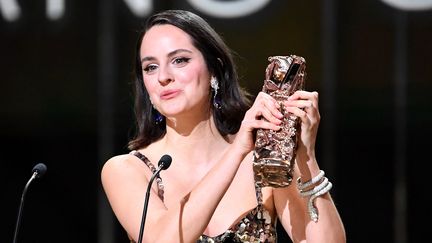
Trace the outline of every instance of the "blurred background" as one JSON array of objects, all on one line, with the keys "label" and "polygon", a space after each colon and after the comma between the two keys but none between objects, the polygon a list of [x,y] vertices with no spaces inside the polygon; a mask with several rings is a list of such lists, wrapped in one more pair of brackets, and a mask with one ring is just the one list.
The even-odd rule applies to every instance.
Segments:
[{"label": "blurred background", "polygon": [[[268,56],[296,54],[306,58],[308,75],[306,89],[320,92],[320,110],[322,118],[318,137],[317,152],[320,165],[334,185],[331,192],[346,227],[348,242],[421,242],[430,230],[423,222],[432,216],[429,208],[432,202],[428,193],[430,153],[432,129],[432,70],[430,59],[432,55],[432,18],[431,1],[328,0],[314,1],[239,0],[235,1],[193,0],[162,1],[142,0],[69,1],[61,0],[30,1],[0,0],[0,159],[2,173],[0,242],[12,242],[21,194],[35,164],[42,162],[48,166],[47,174],[31,184],[26,196],[18,242],[93,242],[114,243],[127,242],[127,237],[113,216],[101,187],[100,170],[105,161],[115,155],[128,152],[126,146],[134,131],[132,84],[133,57],[138,31],[148,16],[163,9],[186,9],[201,15],[219,32],[235,52],[243,86],[255,95],[261,90]],[[290,242],[281,231],[280,242]]]}]

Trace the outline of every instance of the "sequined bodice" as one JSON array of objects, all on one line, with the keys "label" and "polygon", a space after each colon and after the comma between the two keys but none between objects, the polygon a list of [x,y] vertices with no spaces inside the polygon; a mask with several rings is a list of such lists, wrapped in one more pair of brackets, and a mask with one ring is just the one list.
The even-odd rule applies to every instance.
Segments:
[{"label": "sequined bodice", "polygon": [[[255,188],[258,205],[236,224],[231,227],[226,231],[218,236],[212,237],[202,234],[196,242],[199,243],[215,243],[232,242],[239,243],[243,242],[256,243],[270,243],[277,242],[276,227],[268,211],[264,207],[262,203],[262,194],[261,187],[255,186]],[[137,151],[131,151],[131,154],[134,155],[143,161],[150,169],[154,173],[156,170],[146,156]],[[163,201],[163,186],[161,177],[157,177],[156,181],[158,185],[158,195]]]}]

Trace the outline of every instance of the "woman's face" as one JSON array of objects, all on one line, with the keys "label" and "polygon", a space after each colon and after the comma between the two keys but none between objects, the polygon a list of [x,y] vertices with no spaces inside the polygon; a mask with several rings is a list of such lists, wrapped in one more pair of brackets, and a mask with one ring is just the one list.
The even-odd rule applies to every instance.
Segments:
[{"label": "woman's face", "polygon": [[140,53],[144,83],[154,107],[167,118],[191,112],[191,115],[197,115],[193,112],[202,112],[209,109],[209,102],[210,76],[203,55],[192,43],[191,37],[186,33],[180,29],[171,25],[166,24],[154,26],[147,31],[143,38],[141,45]]}]

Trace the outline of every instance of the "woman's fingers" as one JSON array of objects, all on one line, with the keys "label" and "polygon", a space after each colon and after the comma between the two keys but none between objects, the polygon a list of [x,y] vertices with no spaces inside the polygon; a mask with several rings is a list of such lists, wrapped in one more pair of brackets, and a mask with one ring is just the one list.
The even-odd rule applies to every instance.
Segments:
[{"label": "woman's fingers", "polygon": [[294,106],[300,108],[306,109],[309,108],[314,107],[313,101],[309,100],[289,100],[284,104],[287,106]]},{"label": "woman's fingers", "polygon": [[292,106],[288,106],[284,109],[288,112],[291,113],[296,116],[300,118],[302,122],[302,124],[310,124],[312,122],[310,117],[308,115],[306,111],[297,107]]},{"label": "woman's fingers", "polygon": [[279,130],[281,127],[279,125],[263,120],[251,119],[253,120],[244,120],[242,121],[242,125],[246,125],[245,126],[250,128],[250,131],[252,131],[259,128],[264,129]]},{"label": "woman's fingers", "polygon": [[315,142],[318,128],[320,120],[320,116],[318,106],[318,92],[296,91],[285,103],[285,110],[289,112],[298,117],[301,121],[301,127],[300,140],[298,150],[298,156],[305,158],[313,156],[315,148]]},{"label": "woman's fingers", "polygon": [[247,130],[250,131],[260,128],[265,129],[279,130],[284,116],[281,111],[281,106],[284,106],[285,110],[301,118],[304,123],[309,124],[313,123],[319,120],[318,105],[318,92],[297,91],[285,102],[276,101],[273,97],[266,93],[260,92],[257,96],[253,105],[246,113],[242,125],[247,126]]},{"label": "woman's fingers", "polygon": [[247,111],[245,115],[238,133],[236,137],[236,145],[242,150],[248,152],[254,148],[253,132],[257,129],[261,129],[280,130],[281,119],[283,118],[283,114],[279,110],[278,106],[281,105],[276,103],[276,100],[269,95],[261,92],[258,95],[254,103],[251,108]]},{"label": "woman's fingers", "polygon": [[[280,124],[283,117],[283,115],[280,111],[280,104],[272,97],[266,93],[260,92],[257,97],[252,107],[248,112],[250,116],[247,116],[247,120],[256,120],[261,122],[254,123],[255,128],[265,128],[260,126],[268,122],[278,125]],[[263,119],[261,119],[264,118],[264,122]]]},{"label": "woman's fingers", "polygon": [[312,106],[318,108],[318,92],[315,91],[311,92],[301,90],[297,91],[287,99],[290,101],[299,100],[308,100],[312,102]]},{"label": "woman's fingers", "polygon": [[[311,121],[311,122],[315,122],[320,121],[320,116],[318,106],[318,93],[316,92],[298,91],[289,97],[289,98],[285,103],[285,108],[291,107],[295,107],[304,111]],[[299,118],[300,117],[305,114],[301,113],[303,112],[296,111],[291,113],[298,114],[299,114]],[[291,111],[293,109],[290,109],[290,113]]]},{"label": "woman's fingers", "polygon": [[299,90],[293,93],[289,98],[290,100],[299,99],[318,99],[318,92],[314,91],[311,92],[302,90]]}]

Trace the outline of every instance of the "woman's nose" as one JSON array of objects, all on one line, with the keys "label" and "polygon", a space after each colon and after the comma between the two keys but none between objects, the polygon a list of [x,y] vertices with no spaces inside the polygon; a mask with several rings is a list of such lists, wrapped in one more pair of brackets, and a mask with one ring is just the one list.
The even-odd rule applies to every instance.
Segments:
[{"label": "woman's nose", "polygon": [[163,67],[165,68],[160,67],[159,71],[158,80],[161,85],[164,86],[168,85],[168,84],[174,80],[173,76],[169,69],[170,68]]}]

